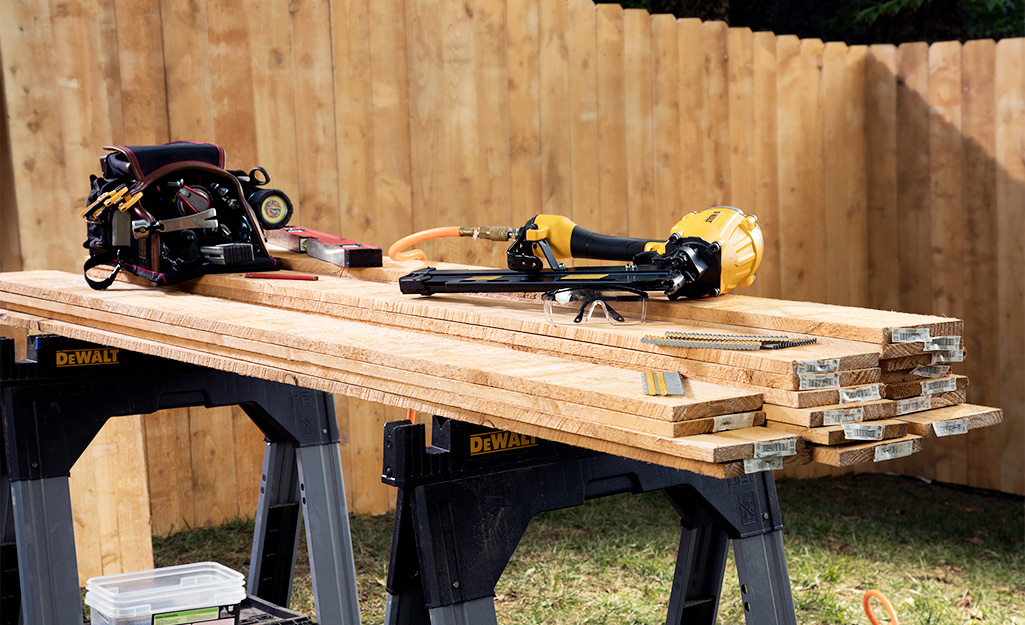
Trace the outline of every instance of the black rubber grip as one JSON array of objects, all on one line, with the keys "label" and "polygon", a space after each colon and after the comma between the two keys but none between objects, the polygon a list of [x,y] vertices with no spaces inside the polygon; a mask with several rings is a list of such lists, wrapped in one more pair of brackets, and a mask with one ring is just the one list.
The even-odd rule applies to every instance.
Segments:
[{"label": "black rubber grip", "polygon": [[632,261],[635,256],[644,251],[645,245],[651,242],[662,242],[661,240],[645,239],[612,236],[593,232],[579,226],[575,226],[572,232],[570,241],[571,253],[574,258],[582,258],[615,261]]}]

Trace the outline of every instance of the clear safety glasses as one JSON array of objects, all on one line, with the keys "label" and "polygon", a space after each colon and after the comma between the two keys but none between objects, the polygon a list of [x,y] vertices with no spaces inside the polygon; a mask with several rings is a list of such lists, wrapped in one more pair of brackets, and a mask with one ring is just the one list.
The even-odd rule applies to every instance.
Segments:
[{"label": "clear safety glasses", "polygon": [[614,326],[639,324],[644,322],[646,314],[647,293],[628,287],[613,286],[600,289],[572,287],[566,287],[546,292],[542,295],[545,317],[548,322],[561,325],[576,325],[590,322],[595,323],[606,322]]}]

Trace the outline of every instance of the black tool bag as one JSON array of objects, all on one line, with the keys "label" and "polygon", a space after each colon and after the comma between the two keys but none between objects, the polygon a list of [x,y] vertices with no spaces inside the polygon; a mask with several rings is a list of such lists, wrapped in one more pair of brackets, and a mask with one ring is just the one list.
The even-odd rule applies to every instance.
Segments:
[{"label": "black tool bag", "polygon": [[[290,200],[280,191],[262,188],[270,178],[260,166],[248,172],[224,170],[224,150],[216,144],[180,142],[154,146],[116,146],[100,159],[102,177],[91,176],[91,190],[83,216],[87,222],[86,247],[91,255],[84,268],[86,281],[93,289],[107,289],[122,267],[158,286],[174,284],[209,273],[277,270],[282,264],[267,252],[264,229],[284,226],[292,212]],[[87,273],[101,264],[115,267],[107,279],[93,280]],[[260,213],[255,212],[250,202],[258,202]]]}]

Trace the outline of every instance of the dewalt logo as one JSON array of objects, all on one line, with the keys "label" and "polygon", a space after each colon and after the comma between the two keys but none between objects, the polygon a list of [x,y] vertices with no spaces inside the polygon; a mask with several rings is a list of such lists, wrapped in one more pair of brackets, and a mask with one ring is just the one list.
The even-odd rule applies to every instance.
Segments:
[{"label": "dewalt logo", "polygon": [[56,367],[68,367],[102,365],[114,365],[118,364],[118,360],[119,350],[112,348],[92,348],[94,349],[71,350],[58,350],[56,353]]},{"label": "dewalt logo", "polygon": [[721,213],[721,211],[713,211],[704,221],[707,223],[714,223]]},{"label": "dewalt logo", "polygon": [[470,456],[513,450],[538,446],[536,437],[524,435],[503,431],[492,431],[492,432],[470,435]]}]

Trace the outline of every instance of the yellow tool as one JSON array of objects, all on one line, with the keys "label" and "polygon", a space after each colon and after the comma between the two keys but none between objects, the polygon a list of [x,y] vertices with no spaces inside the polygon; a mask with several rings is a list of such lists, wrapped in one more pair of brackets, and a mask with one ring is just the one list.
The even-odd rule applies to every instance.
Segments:
[{"label": "yellow tool", "polygon": [[[644,239],[613,236],[592,232],[559,215],[537,214],[521,228],[495,227],[434,229],[435,236],[461,236],[512,241],[507,253],[508,270],[470,272],[423,269],[400,279],[401,292],[427,295],[440,292],[539,291],[558,287],[560,282],[586,288],[619,285],[649,291],[662,290],[672,299],[715,296],[752,284],[762,259],[764,245],[761,230],[754,215],[747,215],[737,208],[722,206],[689,213],[674,225],[666,239]],[[567,269],[559,260],[571,258],[627,262],[626,266]],[[419,233],[395,243],[389,253],[394,258],[403,245],[428,239]]]}]

